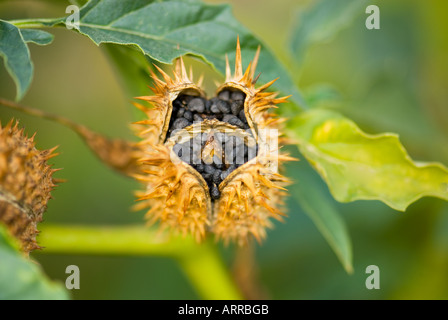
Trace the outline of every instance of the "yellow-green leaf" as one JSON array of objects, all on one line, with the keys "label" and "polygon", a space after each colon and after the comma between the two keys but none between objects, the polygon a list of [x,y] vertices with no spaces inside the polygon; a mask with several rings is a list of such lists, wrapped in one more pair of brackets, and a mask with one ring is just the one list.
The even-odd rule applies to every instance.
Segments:
[{"label": "yellow-green leaf", "polygon": [[380,200],[396,210],[404,211],[409,205],[424,196],[432,196],[448,200],[448,169],[440,163],[426,163],[413,161],[400,142],[397,134],[387,133],[372,135],[365,133],[352,121],[333,111],[316,109],[302,113],[290,122],[289,133],[298,143],[301,151],[327,183],[333,196],[340,202],[348,202],[356,200]]}]

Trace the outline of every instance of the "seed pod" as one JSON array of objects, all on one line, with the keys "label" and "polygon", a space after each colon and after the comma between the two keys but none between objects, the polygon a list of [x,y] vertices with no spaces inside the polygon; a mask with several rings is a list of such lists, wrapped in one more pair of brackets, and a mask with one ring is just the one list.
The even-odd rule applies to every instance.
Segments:
[{"label": "seed pod", "polygon": [[[145,153],[141,173],[135,176],[147,187],[140,194],[139,208],[150,208],[146,216],[151,223],[158,221],[162,227],[178,231],[183,234],[191,233],[200,241],[209,231],[226,242],[233,241],[243,246],[251,236],[260,241],[265,237],[267,227],[272,227],[271,217],[280,220],[282,200],[286,193],[284,187],[289,181],[275,170],[277,164],[294,159],[277,153],[280,126],[283,120],[266,111],[285,101],[288,97],[276,98],[276,93],[269,93],[265,91],[275,80],[256,88],[254,78],[259,51],[243,75],[240,46],[237,42],[235,71],[232,75],[227,59],[225,82],[217,89],[216,96],[208,101],[199,85],[193,83],[192,72],[188,76],[181,57],[177,62],[173,79],[160,69],[163,80],[153,74],[155,95],[138,98],[153,103],[153,109],[137,104],[139,108],[146,112],[148,118],[138,123],[141,140],[140,145]],[[181,130],[174,130],[180,120],[172,115],[173,105],[177,105],[182,101],[188,100],[195,104],[199,97],[205,104],[205,108],[189,108],[194,119],[201,117],[204,121],[190,123]],[[175,150],[181,145],[190,144],[193,157],[200,162],[192,164],[180,158]]]},{"label": "seed pod", "polygon": [[42,215],[46,210],[48,201],[51,197],[50,193],[55,185],[52,176],[56,170],[47,165],[47,160],[55,156],[53,152],[56,148],[42,151],[36,149],[34,143],[34,135],[30,138],[23,135],[23,129],[19,129],[17,121],[14,126],[12,120],[4,127],[0,127],[0,222],[6,225],[10,233],[20,241],[22,250],[27,254],[33,250],[40,248],[37,244],[36,239],[38,232],[36,225],[42,220]]}]

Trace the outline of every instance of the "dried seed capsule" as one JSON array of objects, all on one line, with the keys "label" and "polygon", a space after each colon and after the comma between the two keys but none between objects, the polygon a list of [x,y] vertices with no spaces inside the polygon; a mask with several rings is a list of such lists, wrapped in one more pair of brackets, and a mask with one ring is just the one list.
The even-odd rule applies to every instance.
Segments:
[{"label": "dried seed capsule", "polygon": [[[281,121],[275,121],[274,116],[267,108],[287,100],[284,98],[277,98],[266,91],[269,85],[256,89],[254,79],[256,60],[244,71],[241,64],[241,52],[238,44],[236,56],[235,73],[229,72],[229,62],[226,67],[226,80],[218,89],[218,96],[209,100],[203,99],[204,93],[190,78],[186,72],[181,60],[177,64],[174,78],[170,78],[167,74],[163,74],[163,79],[156,79],[154,87],[155,96],[147,100],[157,107],[147,113],[151,128],[146,128],[142,124],[141,135],[148,143],[146,150],[149,154],[143,164],[150,167],[142,173],[145,186],[143,205],[152,209],[148,215],[154,221],[159,221],[162,227],[176,229],[182,233],[193,233],[198,240],[204,238],[205,230],[209,230],[225,241],[235,241],[242,246],[250,235],[260,239],[264,238],[266,226],[270,226],[270,218],[278,215],[284,192],[282,188],[287,184],[286,179],[279,174],[272,174],[263,153],[258,155],[260,161],[253,161],[247,165],[243,165],[253,154],[247,152],[247,146],[252,146],[260,134],[259,128],[277,129]],[[170,154],[175,138],[198,135],[205,137],[204,142],[215,133],[227,131],[224,137],[217,135],[215,140],[226,145],[219,148],[213,141],[209,141],[194,152],[193,158],[202,164],[182,165],[174,164],[166,154]],[[193,115],[193,120],[200,120],[198,116],[205,120],[196,126],[189,126],[187,133],[174,131],[175,127],[183,128],[191,122],[184,118],[187,123],[181,122],[177,119],[169,118],[171,103],[167,103],[167,97],[175,96],[181,91],[179,98]],[[246,146],[232,143],[235,137],[250,138],[252,143],[245,142]],[[210,161],[216,156],[222,158],[223,164]],[[178,103],[173,103],[173,115],[178,113]],[[286,162],[289,158],[279,155],[279,162]],[[202,113],[199,101],[193,99],[201,99],[205,106]],[[166,140],[167,131],[171,133],[171,138]],[[241,130],[241,128],[249,128],[249,121],[251,130]]]},{"label": "dried seed capsule", "polygon": [[12,120],[4,127],[0,126],[0,224],[4,224],[12,236],[16,237],[20,241],[21,249],[26,255],[31,251],[40,248],[37,244],[36,237],[38,233],[37,224],[42,221],[43,214],[46,210],[48,201],[51,197],[50,193],[55,185],[52,176],[55,170],[48,165],[47,160],[55,156],[52,152],[57,148],[41,151],[35,148],[34,138],[29,138],[24,135],[23,129],[19,129],[17,121],[14,126]]}]

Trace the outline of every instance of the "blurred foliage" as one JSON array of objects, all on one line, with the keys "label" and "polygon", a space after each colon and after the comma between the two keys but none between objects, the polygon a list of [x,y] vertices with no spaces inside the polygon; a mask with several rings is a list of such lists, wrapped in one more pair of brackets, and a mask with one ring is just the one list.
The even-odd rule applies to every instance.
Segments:
[{"label": "blurred foliage", "polygon": [[19,251],[19,247],[7,232],[6,228],[0,225],[0,289],[0,300],[29,299],[36,300],[64,300],[69,298],[68,293],[61,284],[52,282],[48,280],[39,266],[24,257]]},{"label": "blurred foliage", "polygon": [[[356,121],[364,131],[371,133],[386,131],[399,133],[401,140],[413,159],[448,163],[448,94],[446,90],[448,82],[448,42],[446,12],[448,5],[444,0],[434,0],[430,5],[423,2],[399,0],[378,3],[381,10],[381,30],[367,30],[364,25],[366,16],[364,10],[351,12],[350,24],[337,30],[325,43],[310,43],[300,64],[292,63],[288,55],[292,25],[297,28],[302,13],[310,10],[317,2],[285,0],[275,2],[255,0],[239,1],[230,1],[237,19],[266,42],[291,70],[299,87],[312,94],[308,104],[334,109]],[[406,213],[399,213],[376,201],[358,201],[347,204],[339,204],[333,201],[326,185],[304,160],[287,166],[287,171],[303,189],[309,186],[320,192],[334,209],[342,214],[353,243],[353,275],[348,275],[340,266],[326,243],[294,197],[288,198],[289,216],[283,224],[277,222],[264,244],[256,248],[261,281],[271,298],[303,299],[448,298],[448,205],[439,199],[423,199],[410,206]],[[35,68],[34,80],[23,103],[68,117],[108,135],[125,138],[132,137],[126,125],[132,121],[133,108],[104,54],[88,39],[64,30],[54,30],[55,40],[51,47],[30,46]],[[55,191],[46,216],[46,222],[59,223],[119,224],[141,222],[143,213],[127,213],[133,202],[132,190],[137,189],[137,183],[117,175],[100,164],[77,137],[66,129],[49,122],[0,108],[0,119],[19,118],[29,132],[36,131],[39,149],[59,144],[61,155],[54,159],[55,166],[65,168],[59,175],[69,181]],[[51,278],[65,280],[65,267],[70,264],[77,264],[82,272],[83,290],[72,291],[74,298],[168,298],[179,299],[198,298],[175,262],[168,258],[146,258],[67,256],[52,256],[35,254],[36,258]],[[55,17],[64,15],[66,3],[51,1],[1,1],[0,18],[6,20],[18,18]],[[365,285],[365,268],[372,264],[379,265],[381,272],[381,290],[366,290]],[[14,97],[14,88],[3,66],[0,70],[0,96]],[[220,248],[230,265],[234,248]],[[332,88],[320,95],[316,88]],[[303,167],[305,174],[301,174],[298,165]],[[204,66],[204,72],[211,72]]]},{"label": "blurred foliage", "polygon": [[412,203],[425,196],[433,196],[448,200],[448,169],[439,163],[413,162],[395,134],[387,133],[375,135],[368,135],[361,130],[350,120],[333,111],[321,109],[316,109],[304,112],[290,121],[288,125],[288,133],[291,138],[296,139],[301,151],[327,183],[335,199],[341,202],[348,202],[361,199],[370,200],[380,200],[396,210],[404,211]]}]

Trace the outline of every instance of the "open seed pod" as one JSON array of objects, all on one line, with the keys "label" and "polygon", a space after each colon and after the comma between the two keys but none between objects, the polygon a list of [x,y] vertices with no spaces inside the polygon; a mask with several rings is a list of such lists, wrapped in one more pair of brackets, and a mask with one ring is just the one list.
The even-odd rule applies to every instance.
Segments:
[{"label": "open seed pod", "polygon": [[34,143],[34,136],[28,138],[23,133],[23,129],[18,129],[18,122],[14,126],[12,120],[4,127],[0,127],[0,223],[5,224],[11,234],[20,241],[22,250],[26,253],[39,248],[36,242],[37,224],[42,220],[42,216],[47,207],[47,203],[51,196],[50,192],[55,185],[52,175],[57,170],[53,169],[47,164],[47,160],[55,156],[53,152],[55,148],[42,151],[36,149]]},{"label": "open seed pod", "polygon": [[155,95],[138,98],[152,103],[152,107],[135,104],[148,115],[146,119],[137,123],[139,134],[141,138],[140,146],[146,156],[141,161],[142,172],[136,176],[147,188],[139,194],[141,202],[137,208],[150,208],[146,216],[150,223],[158,221],[162,227],[179,231],[184,234],[191,233],[200,241],[210,231],[226,242],[233,241],[243,245],[252,236],[259,240],[265,237],[267,227],[271,227],[270,218],[280,219],[282,214],[280,209],[288,180],[276,171],[281,163],[293,159],[279,153],[280,126],[283,121],[267,111],[286,101],[287,97],[277,98],[275,93],[265,91],[275,80],[256,89],[254,77],[259,51],[243,75],[240,46],[237,42],[235,71],[232,75],[227,58],[226,80],[217,90],[215,97],[208,100],[200,87],[201,81],[194,85],[192,73],[187,74],[182,59],[178,59],[173,79],[160,69],[163,80],[153,74]]}]

